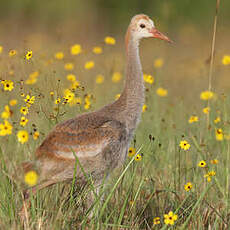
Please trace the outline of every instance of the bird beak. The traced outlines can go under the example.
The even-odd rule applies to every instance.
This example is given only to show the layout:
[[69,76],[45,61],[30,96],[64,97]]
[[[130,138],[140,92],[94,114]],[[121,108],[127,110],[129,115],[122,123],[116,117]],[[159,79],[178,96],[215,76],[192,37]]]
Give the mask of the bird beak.
[[154,27],[149,31],[153,36],[153,38],[158,38],[162,40],[164,40],[170,43],[172,43],[172,42],[169,38],[159,31]]

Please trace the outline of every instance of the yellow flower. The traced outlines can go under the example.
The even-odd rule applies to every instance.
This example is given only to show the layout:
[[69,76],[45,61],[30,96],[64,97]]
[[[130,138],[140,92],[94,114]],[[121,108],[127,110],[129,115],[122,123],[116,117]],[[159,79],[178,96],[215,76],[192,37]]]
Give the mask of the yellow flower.
[[64,91],[64,97],[63,97],[66,103],[68,103],[72,101],[74,99],[75,95],[71,90],[67,89],[65,90]]
[[75,80],[72,84],[71,87],[72,90],[77,90],[75,89],[79,88],[80,84],[79,82]]
[[209,171],[208,174],[210,176],[215,176],[216,174],[217,173],[213,170],[211,171]]
[[85,102],[90,102],[90,99],[94,97],[93,96],[92,94],[87,94],[83,97],[85,97]]
[[104,76],[100,74],[96,76],[96,84],[102,84],[104,81]]
[[89,102],[85,102],[84,106],[85,110],[87,110],[91,107],[91,103]]
[[157,68],[161,68],[163,66],[164,62],[162,58],[157,58],[154,62],[154,67]]
[[120,98],[121,94],[116,94],[115,96],[115,100],[118,100]]
[[142,156],[139,154],[138,153],[135,157],[135,161],[141,161],[142,160]]
[[210,178],[207,174],[203,175],[206,176],[207,181],[210,182],[212,180],[211,176]]
[[185,192],[186,191],[190,191],[191,190],[193,186],[191,182],[188,182],[188,183],[184,185]]
[[35,84],[37,82],[37,78],[28,78],[27,80],[26,78],[25,84],[30,85]]
[[168,95],[168,91],[166,89],[159,87],[161,88],[158,88],[156,92],[157,94],[158,95],[162,97],[164,97]]
[[178,218],[178,216],[171,211],[169,213],[164,215],[164,223],[167,225],[174,225],[174,223]]
[[3,49],[2,45],[1,47],[0,45],[0,53],[2,53]]
[[189,123],[198,122],[199,120],[197,116],[191,116],[189,119],[188,123],[189,121]]
[[206,166],[206,162],[203,160],[199,162],[198,165],[200,167],[204,168]]
[[14,83],[10,80],[6,80],[2,82],[3,86],[4,86],[4,90],[7,91],[12,91],[14,87]]
[[144,81],[150,84],[153,84],[154,82],[154,77],[151,75],[143,74]]
[[66,63],[64,66],[65,70],[73,70],[74,66],[74,64],[72,63]]
[[38,180],[38,175],[35,171],[31,170],[32,171],[27,171],[29,172],[25,173],[24,178],[25,183],[30,186],[33,186],[37,184]]
[[230,65],[230,55],[224,55],[222,59],[222,64],[225,65]]
[[105,36],[104,42],[109,45],[115,45],[116,41],[113,37],[107,36],[106,38]]
[[9,52],[9,56],[12,57],[16,55],[17,53],[17,51],[15,50],[10,50]]
[[18,140],[21,144],[23,144],[27,142],[29,138],[28,132],[25,130],[21,130],[17,132],[17,136]]
[[62,100],[58,97],[55,101],[55,104],[59,104],[61,101]]
[[135,155],[136,153],[136,149],[132,147],[130,147],[128,151],[128,156],[131,157]]
[[206,108],[202,108],[204,109],[202,110],[204,114],[208,114],[210,111],[210,107],[204,107]]
[[64,57],[64,53],[62,52],[59,52],[55,53],[55,58],[58,60],[62,60]]
[[32,58],[32,51],[28,51],[26,54],[26,59],[28,60]]
[[206,178],[209,183],[212,179],[212,177],[216,175],[216,172],[212,170],[213,171],[209,171],[206,175],[205,173],[204,178]]
[[23,100],[26,102],[28,107],[30,107],[30,105],[34,104],[35,100],[35,96],[30,97],[30,95],[27,95],[25,99]]
[[12,134],[12,132],[13,126],[6,120],[4,120],[4,123],[0,123],[0,136],[4,136]]
[[15,106],[17,104],[17,100],[15,99],[13,99],[9,101],[10,106]]
[[224,138],[223,130],[220,128],[219,128],[215,130],[216,138],[217,141],[222,141]]
[[69,102],[69,106],[73,106],[77,104],[78,105],[80,105],[82,100],[81,99],[80,97],[75,97]]
[[40,133],[37,131],[35,131],[33,135],[33,139],[36,140],[39,138]]
[[25,82],[25,84],[30,85],[35,84],[37,82],[37,78],[28,78]]
[[24,127],[28,122],[28,119],[25,117],[21,117],[20,124],[20,125]]
[[213,92],[209,91],[203,91],[202,93],[201,91],[200,98],[202,100],[208,100],[213,98],[214,94]]
[[20,112],[21,113],[24,115],[26,115],[28,112],[28,108],[26,107],[21,107]]
[[1,116],[3,119],[7,119],[12,115],[12,111],[11,111],[9,106],[7,104],[4,108],[4,110],[1,114]]
[[52,90],[50,93],[51,98],[52,97],[54,96],[54,92]]
[[38,75],[39,77],[39,72],[37,71],[33,72],[29,75],[29,76],[27,80],[25,82],[25,84],[31,85],[29,84],[35,84],[37,81]]
[[182,140],[179,145],[181,149],[185,150],[189,150],[190,146],[190,145],[186,140]]
[[153,224],[156,225],[160,224],[160,217],[155,217],[153,220]]
[[142,107],[142,112],[145,112],[147,109],[147,105],[145,103]]
[[209,163],[214,164],[218,164],[219,162],[219,160],[215,159],[209,161],[211,162]]
[[112,76],[112,82],[116,83],[120,81],[122,77],[121,73],[119,72],[114,72]]
[[72,82],[76,81],[76,76],[73,74],[69,74],[66,76],[67,80],[68,80]]
[[39,72],[37,71],[32,72],[29,76],[29,78],[37,78],[39,76]]
[[216,118],[214,121],[215,124],[219,123],[221,120],[219,116],[217,117]]
[[90,69],[94,68],[95,64],[94,61],[87,61],[84,66],[85,69]]
[[102,48],[97,46],[95,47],[94,47],[92,51],[93,51],[93,53],[97,54],[101,54],[102,52]]
[[77,55],[81,53],[82,51],[81,46],[82,45],[77,44],[73,45],[70,49],[71,54],[73,55]]

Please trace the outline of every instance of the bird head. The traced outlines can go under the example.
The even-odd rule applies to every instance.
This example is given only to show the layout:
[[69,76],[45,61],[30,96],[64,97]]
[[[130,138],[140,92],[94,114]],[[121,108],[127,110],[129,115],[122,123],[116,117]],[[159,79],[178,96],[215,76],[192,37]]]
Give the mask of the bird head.
[[130,38],[131,37],[136,40],[139,40],[143,38],[156,38],[170,42],[172,42],[170,39],[158,30],[155,27],[154,23],[148,16],[143,14],[140,14],[133,17],[129,26],[126,37],[126,43],[128,43],[128,41]]

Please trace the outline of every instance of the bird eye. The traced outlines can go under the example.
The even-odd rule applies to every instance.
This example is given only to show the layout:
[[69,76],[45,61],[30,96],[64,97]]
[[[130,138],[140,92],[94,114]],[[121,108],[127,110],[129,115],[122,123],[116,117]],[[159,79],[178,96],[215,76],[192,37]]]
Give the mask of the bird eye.
[[140,24],[141,29],[142,28],[145,28],[145,24]]

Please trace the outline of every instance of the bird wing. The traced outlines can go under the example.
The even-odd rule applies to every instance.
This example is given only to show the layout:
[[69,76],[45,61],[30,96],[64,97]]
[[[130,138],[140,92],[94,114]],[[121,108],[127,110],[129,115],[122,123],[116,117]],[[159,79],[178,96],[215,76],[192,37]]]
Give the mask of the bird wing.
[[36,157],[38,158],[42,157],[57,158],[68,160],[75,160],[75,153],[78,158],[88,158],[88,159],[96,157],[98,154],[102,153],[104,149],[109,149],[113,146],[118,149],[119,144],[126,138],[126,128],[122,123],[118,121],[100,117],[96,119],[91,119],[87,116],[78,118],[72,119],[58,125],[56,127],[47,137],[37,150],[36,153]]

